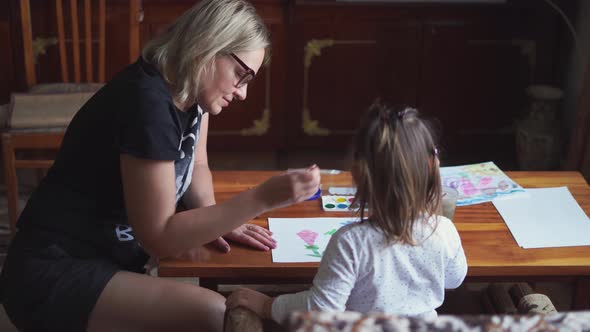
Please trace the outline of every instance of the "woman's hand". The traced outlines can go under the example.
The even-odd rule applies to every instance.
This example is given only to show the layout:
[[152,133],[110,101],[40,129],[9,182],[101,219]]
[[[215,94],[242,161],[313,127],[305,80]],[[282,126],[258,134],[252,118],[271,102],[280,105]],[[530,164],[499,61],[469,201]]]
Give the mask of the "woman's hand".
[[[320,173],[319,169],[315,164],[305,169],[292,170],[280,175],[271,178],[254,189],[255,194],[265,207],[266,210],[286,206],[300,202],[312,196],[317,192],[320,182]],[[211,242],[223,252],[229,252],[231,248],[226,239],[247,245],[258,249],[267,251],[276,247],[276,242],[272,237],[272,233],[268,230],[260,226],[249,224],[245,224]]]
[[272,319],[272,303],[275,299],[251,289],[245,288],[239,288],[229,295],[226,301],[226,308],[231,309],[242,306],[249,309],[254,312],[263,319]]
[[228,252],[232,249],[226,240],[229,240],[247,245],[257,249],[267,251],[276,248],[276,242],[272,237],[272,232],[265,228],[251,224],[245,224],[218,238],[211,243],[224,252]]
[[320,184],[320,171],[318,166],[315,164],[305,169],[292,170],[280,175],[271,178],[256,188],[257,194],[268,209],[272,209],[286,206],[303,201],[316,193]]

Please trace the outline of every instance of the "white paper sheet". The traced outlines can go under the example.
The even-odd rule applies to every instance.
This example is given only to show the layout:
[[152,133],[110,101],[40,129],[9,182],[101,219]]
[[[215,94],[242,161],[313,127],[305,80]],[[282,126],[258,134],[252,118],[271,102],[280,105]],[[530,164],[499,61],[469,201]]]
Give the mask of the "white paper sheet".
[[492,201],[507,225],[519,246],[523,248],[533,248],[579,246],[590,245],[590,220],[565,186],[556,188],[527,189],[528,197],[518,197],[508,200],[496,199]]
[[272,250],[272,256],[273,262],[319,262],[328,242],[332,235],[341,227],[359,219],[351,218],[268,218],[269,228],[273,233],[273,237],[277,242],[277,248]]
[[328,192],[332,195],[350,195],[354,196],[356,194],[357,188],[355,187],[329,187]]

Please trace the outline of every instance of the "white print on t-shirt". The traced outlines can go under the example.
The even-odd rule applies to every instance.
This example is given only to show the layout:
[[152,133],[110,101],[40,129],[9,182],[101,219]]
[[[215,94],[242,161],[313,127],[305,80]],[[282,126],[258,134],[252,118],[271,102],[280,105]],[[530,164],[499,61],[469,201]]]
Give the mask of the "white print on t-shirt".
[[[181,146],[180,153],[181,159],[175,163],[176,179],[176,186],[177,190],[176,201],[180,199],[190,184],[192,180],[192,173],[194,166],[194,148],[197,140],[195,135],[192,133],[188,135],[183,137],[181,141]],[[191,156],[187,156],[184,150],[187,149],[189,144],[192,146]],[[192,138],[194,143],[183,143],[187,140]],[[197,133],[198,135],[198,128]]]
[[118,240],[122,242],[134,240],[134,237],[131,232],[133,231],[132,227],[128,225],[125,225],[117,224],[115,230]]
[[[185,153],[182,149],[182,142],[189,138],[193,138],[193,139],[196,143],[196,137],[193,133],[187,135],[182,138],[179,146],[180,154],[180,158],[183,159],[185,158]],[[194,151],[194,147],[193,145],[193,149]]]
[[192,180],[192,174],[194,166],[195,152],[195,147],[197,143],[200,131],[200,123],[203,113],[202,109],[199,107],[197,114],[191,123],[190,128],[187,129],[181,139],[179,145],[179,153],[180,159],[175,162],[176,188],[176,199],[177,203],[179,200],[186,191],[190,185]]

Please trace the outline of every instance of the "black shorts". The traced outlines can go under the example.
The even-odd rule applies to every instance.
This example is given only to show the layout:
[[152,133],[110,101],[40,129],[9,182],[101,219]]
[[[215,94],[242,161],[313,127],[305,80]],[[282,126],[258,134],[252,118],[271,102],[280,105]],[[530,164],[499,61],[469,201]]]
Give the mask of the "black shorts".
[[98,255],[79,255],[77,248],[73,248],[71,244],[29,231],[17,233],[10,246],[0,279],[0,297],[7,313],[14,325],[21,331],[86,331],[89,317],[101,293],[114,274],[121,270],[120,266]]

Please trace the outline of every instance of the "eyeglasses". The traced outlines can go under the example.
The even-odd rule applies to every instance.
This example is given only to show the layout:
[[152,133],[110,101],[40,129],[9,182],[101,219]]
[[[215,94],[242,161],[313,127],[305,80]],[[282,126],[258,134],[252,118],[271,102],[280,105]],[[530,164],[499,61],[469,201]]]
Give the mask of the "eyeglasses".
[[433,156],[435,157],[439,157],[439,149],[436,147],[434,147],[432,153],[433,151]]
[[253,69],[252,69],[248,66],[237,56],[233,53],[229,53],[241,66],[246,72],[241,76],[237,84],[236,85],[237,88],[241,88],[250,82],[254,78],[256,74]]

